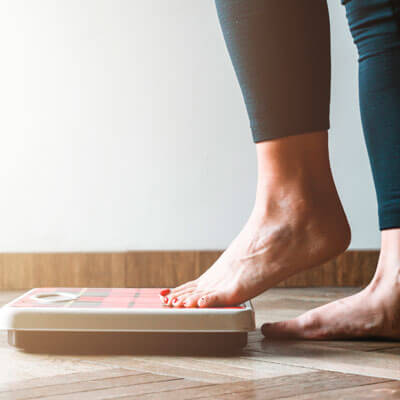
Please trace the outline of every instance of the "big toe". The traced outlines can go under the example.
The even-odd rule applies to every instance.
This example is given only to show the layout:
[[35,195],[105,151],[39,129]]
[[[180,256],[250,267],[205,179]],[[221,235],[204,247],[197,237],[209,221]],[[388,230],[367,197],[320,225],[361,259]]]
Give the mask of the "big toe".
[[343,331],[346,324],[345,319],[343,319],[343,315],[339,316],[340,313],[335,313],[333,303],[332,303],[307,312],[294,319],[269,324],[267,323],[262,326],[262,332],[266,338],[283,339],[309,339],[313,340],[324,339],[331,339],[343,336]]
[[288,340],[293,339],[298,339],[305,338],[305,332],[301,327],[299,322],[296,318],[292,320],[290,320],[273,323],[267,323],[263,324],[261,330],[263,334],[266,338],[273,339],[284,339]]
[[171,289],[170,293],[172,294],[176,294],[183,291],[187,290],[191,288],[196,287],[196,282],[194,281],[189,281],[181,285]]
[[379,335],[379,331],[382,321],[382,317],[381,313],[371,309],[361,296],[353,296],[342,300],[338,300],[307,312],[294,319],[276,323],[262,325],[262,333],[268,338],[295,339],[328,340],[366,337]]
[[213,307],[227,306],[231,305],[231,296],[229,292],[225,291],[215,291],[202,295],[198,300],[198,307],[202,308]]
[[176,299],[180,298],[182,295],[191,293],[196,289],[196,285],[194,281],[191,281],[172,289],[162,289],[160,292],[160,299],[163,304],[167,305],[171,305],[177,301]]

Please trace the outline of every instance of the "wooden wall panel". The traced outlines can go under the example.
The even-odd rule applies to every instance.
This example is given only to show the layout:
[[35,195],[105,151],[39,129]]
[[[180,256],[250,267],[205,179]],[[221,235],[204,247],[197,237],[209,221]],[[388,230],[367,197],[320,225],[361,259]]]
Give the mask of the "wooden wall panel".
[[350,250],[329,261],[321,266],[303,272],[293,276],[281,283],[278,287],[307,287],[330,286],[364,286],[368,284],[372,277],[375,271],[379,255],[378,250],[364,250],[354,251]]
[[160,251],[151,252],[145,251],[136,251],[134,252],[128,252],[126,256],[126,285],[129,287],[142,287],[140,286],[157,287],[162,286],[171,287],[192,279],[197,269],[197,251],[172,251],[168,252]]
[[21,254],[0,254],[0,289],[22,289],[34,287],[60,286],[75,287],[83,286],[86,287],[124,287],[126,279],[125,276],[125,253],[43,253]]
[[[117,253],[30,253],[0,254],[0,290],[23,289],[34,287],[59,286],[106,287],[173,287],[199,276],[218,258],[222,251],[216,250],[209,251],[133,251]],[[278,285],[284,287],[352,286],[365,286],[371,279],[375,270],[379,252],[374,250],[358,251],[351,250],[344,253],[319,267],[297,274]]]

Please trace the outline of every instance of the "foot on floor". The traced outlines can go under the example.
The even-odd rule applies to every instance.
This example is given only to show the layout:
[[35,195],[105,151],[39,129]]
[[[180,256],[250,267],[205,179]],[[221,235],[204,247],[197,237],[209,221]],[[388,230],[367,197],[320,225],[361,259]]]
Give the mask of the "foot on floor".
[[[327,304],[307,312],[294,319],[275,323],[267,323],[262,326],[262,332],[267,339],[299,339],[322,340],[368,338],[400,339],[400,287],[399,272],[395,275],[386,272],[385,276],[376,276],[372,282],[362,291],[354,295]],[[392,270],[399,271],[400,261]]]

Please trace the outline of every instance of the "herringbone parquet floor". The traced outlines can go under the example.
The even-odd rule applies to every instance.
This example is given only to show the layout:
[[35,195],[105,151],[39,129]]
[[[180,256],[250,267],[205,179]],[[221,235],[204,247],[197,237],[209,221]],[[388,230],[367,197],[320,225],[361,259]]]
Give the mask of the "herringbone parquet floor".
[[[322,342],[276,342],[264,341],[259,331],[250,334],[248,346],[238,355],[226,357],[209,356],[65,356],[24,354],[7,345],[5,332],[0,332],[0,399],[46,399],[50,400],[85,399],[210,399],[373,399],[400,399],[400,342],[352,341]],[[272,289],[254,300],[258,327],[265,321],[275,321],[295,316],[304,311],[354,292],[356,289],[334,288],[308,289]],[[0,292],[0,305],[9,301],[22,292]]]

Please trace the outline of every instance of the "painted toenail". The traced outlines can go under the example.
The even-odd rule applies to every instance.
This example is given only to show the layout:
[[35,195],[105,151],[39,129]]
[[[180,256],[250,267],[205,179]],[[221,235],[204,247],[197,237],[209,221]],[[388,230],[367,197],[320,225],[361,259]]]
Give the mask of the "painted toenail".
[[160,295],[164,296],[170,293],[170,289],[163,289],[160,291]]

